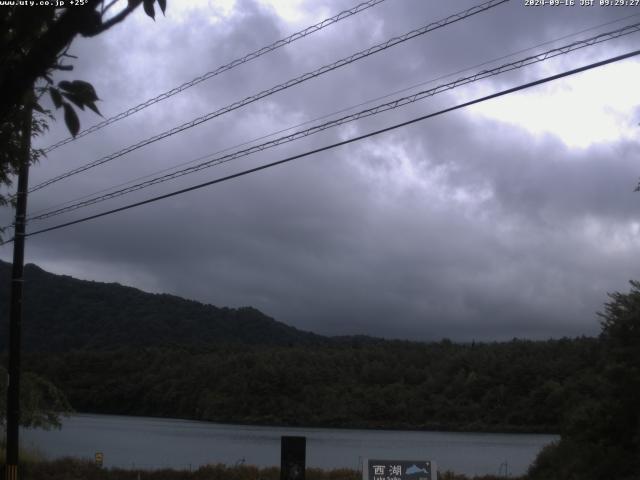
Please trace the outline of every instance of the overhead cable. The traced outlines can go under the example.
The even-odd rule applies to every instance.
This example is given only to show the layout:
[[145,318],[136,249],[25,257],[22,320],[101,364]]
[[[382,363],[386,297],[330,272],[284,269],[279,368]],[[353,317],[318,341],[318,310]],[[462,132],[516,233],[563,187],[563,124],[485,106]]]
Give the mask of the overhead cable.
[[28,217],[29,221],[41,220],[56,216],[114,198],[208,168],[305,137],[318,133],[325,130],[407,105],[443,92],[493,76],[518,69],[556,57],[580,49],[634,33],[640,31],[640,23],[635,23],[610,32],[600,34],[585,40],[578,41],[490,69],[481,71],[473,75],[460,78],[452,82],[444,84],[406,96],[333,120],[241,150],[133,185],[37,215]]
[[44,181],[30,188],[29,193],[39,190],[59,181],[108,162],[150,144],[194,127],[222,115],[301,83],[385,50],[414,38],[498,6],[511,0],[491,0],[447,17],[439,21],[434,22],[356,53],[330,64],[292,79],[222,108],[209,113],[159,134],[129,146],[123,149]]
[[241,65],[312,34],[340,21],[350,17],[381,3],[386,0],[369,0],[349,9],[343,11],[314,25],[308,27],[293,34],[245,55],[176,87],[116,115],[106,119],[80,132],[74,137],[68,137],[43,149],[45,154],[75,140],[95,132],[105,127],[134,114],[154,104],[167,99],[187,89]]
[[61,207],[75,203],[85,199],[123,187],[148,178],[208,159],[213,156],[263,140],[285,132],[329,118],[339,114],[344,113],[380,100],[386,99],[447,78],[512,57],[518,54],[531,51],[544,46],[616,23],[635,17],[640,16],[640,12],[610,21],[602,23],[523,49],[459,70],[436,77],[359,103],[302,122],[285,128],[262,135],[222,149],[215,152],[192,159],[188,161],[128,180],[115,185],[43,208],[37,210],[31,213],[32,218],[41,213],[56,210]]
[[425,115],[416,118],[365,134],[296,155],[220,178],[151,198],[97,214],[85,217],[46,228],[27,233],[26,236],[32,236],[74,225],[113,214],[147,204],[210,186],[296,160],[305,157],[352,143],[400,128],[453,111],[539,85],[582,72],[639,55],[640,49],[631,52],[560,73],[504,90]]

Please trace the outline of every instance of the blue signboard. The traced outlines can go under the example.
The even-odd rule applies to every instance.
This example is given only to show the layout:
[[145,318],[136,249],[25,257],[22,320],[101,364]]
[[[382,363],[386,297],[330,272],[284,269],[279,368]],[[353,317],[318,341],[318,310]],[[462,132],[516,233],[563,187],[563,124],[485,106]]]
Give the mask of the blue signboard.
[[386,460],[366,459],[363,468],[363,480],[436,480],[437,476],[435,466],[432,461]]

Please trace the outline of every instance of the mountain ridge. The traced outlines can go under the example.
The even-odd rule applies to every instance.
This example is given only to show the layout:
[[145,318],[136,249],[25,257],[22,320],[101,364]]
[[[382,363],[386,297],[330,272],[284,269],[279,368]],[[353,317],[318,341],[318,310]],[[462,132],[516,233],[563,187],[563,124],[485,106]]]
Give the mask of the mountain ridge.
[[[76,279],[70,276],[53,274],[34,264],[26,264],[25,269],[24,316],[22,336],[24,351],[57,352],[75,350],[101,350],[123,347],[154,346],[178,344],[201,346],[222,343],[283,346],[326,343],[330,338],[310,332],[303,331],[280,322],[252,307],[229,308],[211,305],[165,293],[151,293],[125,285]],[[0,317],[3,327],[0,333],[0,351],[6,350],[7,343],[11,264],[0,260],[0,307]]]

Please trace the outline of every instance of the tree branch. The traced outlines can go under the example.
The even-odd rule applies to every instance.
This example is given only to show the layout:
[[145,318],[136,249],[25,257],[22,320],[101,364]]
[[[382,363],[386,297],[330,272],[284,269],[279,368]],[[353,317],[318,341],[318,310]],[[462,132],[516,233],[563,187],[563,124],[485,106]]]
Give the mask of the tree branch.
[[[142,0],[134,0],[129,2],[128,6],[116,15],[89,32],[82,33],[84,37],[92,37],[97,35],[109,29],[118,23],[120,23],[142,3]],[[107,8],[114,4],[116,0],[113,1]]]
[[104,1],[103,4],[101,12],[101,15],[103,15],[113,6],[119,1],[117,0],[112,0],[105,8],[104,5]]
[[123,20],[137,7],[141,4],[143,0],[132,0],[124,10],[103,24],[96,9],[102,0],[88,0],[82,8],[68,7],[60,16],[34,44],[23,60],[12,68],[7,68],[6,73],[0,76],[0,123],[7,119],[7,115],[17,106],[23,103],[26,92],[30,91],[37,79],[44,76],[51,67],[56,63],[58,56],[70,43],[76,35],[93,36],[105,31]]

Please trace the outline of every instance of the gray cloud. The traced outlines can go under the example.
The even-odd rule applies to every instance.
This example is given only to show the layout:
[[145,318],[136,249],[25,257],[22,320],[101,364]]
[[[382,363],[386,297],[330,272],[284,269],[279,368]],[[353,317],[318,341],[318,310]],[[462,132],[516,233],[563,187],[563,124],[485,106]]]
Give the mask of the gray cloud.
[[[172,199],[29,239],[27,259],[55,271],[95,280],[118,281],[154,291],[168,292],[219,305],[252,305],[288,324],[325,334],[366,334],[415,339],[474,339],[543,338],[597,333],[595,313],[606,299],[606,292],[626,288],[626,280],[639,276],[633,260],[639,256],[637,198],[632,192],[637,177],[638,144],[627,140],[572,150],[554,135],[533,136],[525,130],[468,112],[456,112],[376,138]],[[526,8],[519,2],[512,3],[413,41],[170,138],[31,196],[32,211],[191,159],[480,62],[632,13],[626,9],[584,8]],[[101,107],[107,116],[296,30],[268,8],[243,0],[223,23],[212,24],[203,11],[195,11],[181,24],[168,16],[152,24],[142,15],[105,36],[76,44],[77,68],[72,77],[91,80],[104,100]],[[386,3],[321,33],[201,85],[100,132],[54,152],[33,171],[32,184],[375,43],[452,13],[448,2],[407,1]],[[321,145],[459,102],[460,95],[444,94],[428,101],[270,151],[89,209],[87,214],[186,186]],[[558,62],[559,70],[606,55],[610,45]],[[543,74],[536,68],[491,82],[498,89]],[[66,134],[58,121],[44,145]],[[322,6],[334,13],[348,6],[343,2],[328,2]],[[623,50],[632,40],[620,40],[614,48]],[[2,246],[0,256],[8,259],[11,250]],[[456,1],[457,11],[474,4]],[[0,219],[9,220],[9,211],[3,210]],[[82,117],[87,126],[96,118]]]

